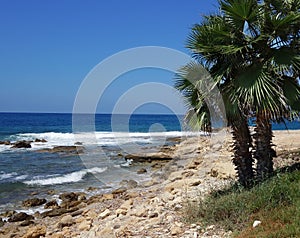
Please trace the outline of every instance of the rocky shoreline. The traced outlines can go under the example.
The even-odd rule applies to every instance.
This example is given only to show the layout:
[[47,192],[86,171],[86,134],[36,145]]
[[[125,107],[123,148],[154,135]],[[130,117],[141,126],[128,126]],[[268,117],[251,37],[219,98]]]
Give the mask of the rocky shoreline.
[[[116,237],[194,237],[230,237],[231,231],[227,232],[213,225],[205,227],[201,224],[184,224],[182,217],[187,200],[194,201],[207,194],[213,189],[221,188],[235,180],[235,172],[231,162],[231,138],[228,132],[225,137],[216,135],[214,139],[207,137],[193,137],[185,139],[179,144],[155,155],[128,155],[128,159],[144,158],[144,161],[149,161],[149,158],[156,158],[151,181],[141,183],[131,180],[121,182],[120,188],[108,193],[88,197],[83,193],[76,193],[72,192],[59,195],[59,200],[46,201],[42,198],[33,198],[23,202],[24,207],[44,205],[47,211],[30,215],[23,212],[16,213],[11,211],[1,215],[0,237],[21,237],[25,238],[46,237],[53,238],[74,237],[101,237],[105,238]],[[295,152],[293,159],[287,156],[284,161],[277,159],[274,164],[280,167],[295,162],[294,158],[299,159],[299,153],[294,151],[300,148],[300,134],[298,130],[292,135],[285,132],[275,133],[274,141],[279,145],[288,138],[289,142],[292,146],[277,147],[279,154],[286,155],[285,151],[290,150]],[[166,160],[161,166],[159,158]],[[3,221],[4,216],[9,222]]]

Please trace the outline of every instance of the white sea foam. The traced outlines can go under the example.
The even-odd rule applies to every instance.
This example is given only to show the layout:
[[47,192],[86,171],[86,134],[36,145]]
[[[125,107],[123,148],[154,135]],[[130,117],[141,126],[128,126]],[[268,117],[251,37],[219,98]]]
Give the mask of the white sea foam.
[[29,176],[27,175],[17,175],[19,174],[15,172],[5,173],[4,171],[0,171],[0,181],[3,180],[8,179],[16,181],[20,181],[25,179]]
[[16,177],[15,176],[14,180],[19,181],[25,180],[28,176],[29,175],[21,175]]
[[[47,141],[46,143],[38,142],[32,142],[31,145],[33,150],[45,148],[52,148],[55,146],[72,146],[77,142],[81,142],[85,146],[93,145],[100,146],[112,146],[125,144],[132,143],[139,143],[150,144],[158,140],[170,138],[175,137],[198,136],[204,135],[204,133],[202,132],[173,131],[168,132],[107,132],[98,132],[76,133],[60,133],[56,132],[36,133],[26,133],[15,135],[13,139],[16,141],[25,140],[45,139]],[[1,146],[0,151],[1,153]]]
[[49,185],[78,182],[83,179],[84,176],[89,173],[96,174],[104,172],[104,171],[108,169],[105,167],[106,168],[93,167],[95,168],[81,170],[79,171],[73,172],[68,174],[51,177],[36,177],[29,181],[24,181],[25,184],[30,185],[43,185],[41,186]]
[[43,205],[41,206],[35,207],[27,209],[20,209],[14,210],[19,213],[20,212],[24,212],[28,214],[28,215],[32,215],[36,213],[37,212],[41,213],[52,210],[50,209],[44,209]]
[[35,142],[31,143],[32,148],[50,147],[63,145],[65,146],[69,146],[74,145],[74,134],[72,133],[63,133],[51,132],[47,132],[45,133],[24,133],[16,135],[14,139],[17,141],[24,140],[30,140],[34,141],[36,139],[44,139],[48,142],[45,143],[41,142]]
[[10,150],[10,147],[12,146],[4,145],[0,145],[0,152],[2,152]]
[[17,175],[18,174],[14,172],[10,173],[6,173],[3,171],[1,171],[0,174],[0,180],[3,180],[11,178]]

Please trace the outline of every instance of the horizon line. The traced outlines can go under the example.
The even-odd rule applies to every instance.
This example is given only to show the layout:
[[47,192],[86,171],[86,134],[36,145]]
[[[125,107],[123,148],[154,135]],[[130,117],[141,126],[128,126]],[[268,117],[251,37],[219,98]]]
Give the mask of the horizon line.
[[[0,114],[5,113],[10,114],[73,114],[73,112],[31,112],[33,111],[28,112],[20,111],[0,111]],[[131,113],[133,114],[125,113],[116,113],[116,115],[178,115],[183,116],[186,114],[182,113],[184,114],[161,113],[157,112],[158,113],[154,113],[150,112],[152,113]],[[93,113],[83,112],[81,113],[77,113],[75,114],[91,115],[95,114],[96,115],[111,115],[114,113],[106,112],[99,112]]]

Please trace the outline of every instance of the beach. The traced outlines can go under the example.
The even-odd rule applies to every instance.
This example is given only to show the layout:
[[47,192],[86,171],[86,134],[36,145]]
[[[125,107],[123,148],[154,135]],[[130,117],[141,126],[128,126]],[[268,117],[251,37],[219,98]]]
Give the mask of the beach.
[[[152,170],[145,173],[152,178],[144,182],[131,180],[125,180],[120,183],[118,188],[112,191],[88,197],[82,192],[60,194],[60,205],[52,201],[53,207],[47,211],[42,213],[37,212],[29,217],[22,215],[24,219],[13,221],[13,218],[19,218],[12,211],[2,215],[10,216],[12,222],[2,222],[0,237],[49,237],[53,238],[66,237],[176,237],[230,237],[231,231],[227,232],[211,224],[207,227],[200,224],[186,224],[183,220],[185,205],[187,201],[196,201],[207,194],[213,189],[221,188],[235,181],[235,172],[231,160],[231,136],[228,130],[211,137],[205,136],[187,137],[178,144],[161,148],[158,154],[173,157],[169,162],[153,161],[144,163],[151,163]],[[289,131],[275,131],[273,140],[278,157],[273,160],[276,168],[299,162],[299,153],[292,157],[294,151],[299,151],[300,145],[300,130],[291,130]],[[32,194],[32,198],[37,197]]]

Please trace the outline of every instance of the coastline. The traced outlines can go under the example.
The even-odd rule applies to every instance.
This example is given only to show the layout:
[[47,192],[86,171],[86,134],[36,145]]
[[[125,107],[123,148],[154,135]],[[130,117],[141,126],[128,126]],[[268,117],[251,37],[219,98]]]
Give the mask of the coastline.
[[[181,216],[186,200],[198,200],[199,195],[204,196],[213,189],[220,188],[235,180],[235,172],[231,160],[231,137],[228,131],[226,134],[216,135],[212,140],[208,137],[188,137],[168,152],[173,159],[154,171],[151,180],[137,184],[131,181],[120,184],[120,188],[109,193],[96,195],[86,199],[79,200],[78,195],[76,201],[70,201],[64,213],[56,216],[49,216],[36,213],[33,220],[25,225],[22,221],[16,222],[5,222],[0,232],[1,237],[35,237],[48,237],[52,238],[69,237],[153,237],[230,237],[231,232],[226,232],[213,226],[203,227],[199,224],[184,224]],[[274,131],[274,137],[273,141],[276,146],[276,151],[279,156],[285,152],[291,152],[300,148],[300,129],[290,131]],[[275,167],[282,167],[294,162],[288,159],[284,161],[280,157],[273,160]]]

